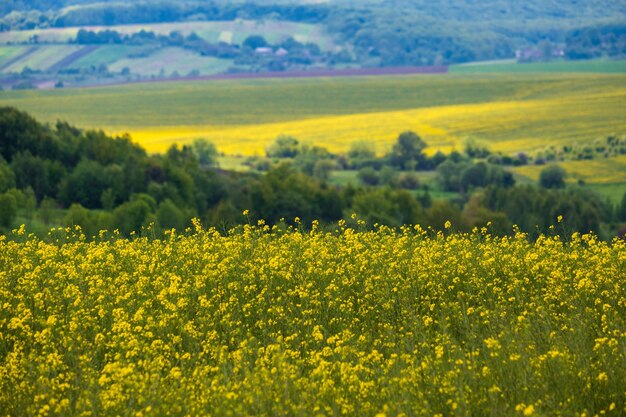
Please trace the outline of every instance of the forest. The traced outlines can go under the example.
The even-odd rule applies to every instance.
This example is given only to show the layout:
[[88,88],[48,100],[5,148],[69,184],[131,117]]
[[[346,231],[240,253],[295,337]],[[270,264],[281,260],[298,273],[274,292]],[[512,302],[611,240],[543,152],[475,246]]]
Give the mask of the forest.
[[[403,132],[388,154],[376,157],[365,143],[356,145],[345,155],[333,154],[322,148],[300,144],[294,138],[280,137],[266,150],[267,158],[249,160],[260,169],[245,173],[223,170],[216,165],[217,148],[205,140],[197,140],[191,145],[171,146],[165,154],[149,154],[127,136],[110,137],[101,131],[83,131],[61,121],[53,125],[41,124],[26,113],[9,107],[1,107],[0,113],[0,227],[7,232],[25,222],[31,231],[44,235],[50,227],[80,226],[89,237],[103,229],[118,230],[125,235],[139,233],[151,224],[156,231],[189,228],[193,217],[224,232],[238,224],[261,220],[271,225],[299,221],[310,225],[315,219],[326,225],[343,219],[350,221],[355,213],[369,227],[415,224],[441,231],[449,220],[456,230],[467,231],[488,225],[493,233],[503,235],[512,233],[514,225],[532,236],[552,232],[556,220],[563,216],[563,233],[592,231],[607,240],[620,232],[619,225],[626,221],[626,194],[620,204],[614,205],[580,185],[565,185],[563,169],[546,164],[539,185],[517,185],[505,165],[489,163],[476,147],[445,155],[439,152],[429,157],[424,151],[427,145],[415,132]],[[335,186],[328,183],[328,173],[341,165],[359,170],[360,185]],[[428,184],[421,184],[416,172],[431,171],[443,188],[454,192],[457,197],[450,199],[432,198]]]

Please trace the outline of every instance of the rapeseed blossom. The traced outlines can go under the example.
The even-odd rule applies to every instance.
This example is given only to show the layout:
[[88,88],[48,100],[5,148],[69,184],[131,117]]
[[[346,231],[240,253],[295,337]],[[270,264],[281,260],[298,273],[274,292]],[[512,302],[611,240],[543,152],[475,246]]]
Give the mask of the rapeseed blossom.
[[0,409],[3,415],[81,415],[271,415],[440,416],[624,415],[626,411],[624,380],[626,373],[626,244],[618,239],[608,245],[591,235],[573,235],[568,243],[546,235],[531,243],[522,233],[502,238],[491,237],[484,229],[471,234],[433,233],[414,227],[359,232],[340,223],[335,231],[271,228],[264,224],[242,226],[225,236],[212,229],[205,231],[197,222],[185,233],[169,232],[164,239],[108,237],[104,232],[92,243],[74,230],[54,230],[45,242],[19,228],[11,241],[0,236]]

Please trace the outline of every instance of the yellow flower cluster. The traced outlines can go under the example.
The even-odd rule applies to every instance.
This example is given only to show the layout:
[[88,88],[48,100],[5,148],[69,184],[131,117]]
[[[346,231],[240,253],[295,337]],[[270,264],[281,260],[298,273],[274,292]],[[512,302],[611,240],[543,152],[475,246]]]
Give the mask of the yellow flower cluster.
[[167,234],[165,239],[99,237],[94,243],[80,236],[42,241],[19,230],[12,240],[0,237],[0,414],[14,416],[308,415],[403,416],[525,416],[538,415],[567,416],[624,415],[626,411],[626,243],[617,240],[608,245],[589,235],[573,235],[567,243],[547,236],[530,243],[523,234],[498,239],[480,231],[472,234],[434,233],[415,228],[356,231],[341,224],[333,231],[278,230],[261,223],[257,226],[244,226],[224,236],[214,230]]

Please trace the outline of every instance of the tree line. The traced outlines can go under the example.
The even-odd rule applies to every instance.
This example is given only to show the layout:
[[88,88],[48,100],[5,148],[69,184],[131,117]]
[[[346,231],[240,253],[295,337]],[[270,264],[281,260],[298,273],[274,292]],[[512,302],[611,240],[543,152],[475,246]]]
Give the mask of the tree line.
[[[297,160],[299,150],[289,158],[280,158],[264,172],[237,173],[221,170],[216,164],[217,149],[207,141],[199,140],[190,145],[173,146],[164,154],[149,155],[126,136],[110,137],[100,131],[83,131],[63,122],[52,125],[41,124],[24,112],[8,107],[1,107],[0,113],[0,226],[5,233],[22,223],[27,223],[32,231],[45,235],[49,227],[80,225],[89,236],[101,229],[118,230],[126,236],[153,223],[156,230],[185,229],[196,216],[204,223],[224,230],[244,222],[263,220],[270,224],[293,221],[297,216],[306,224],[316,220],[329,225],[355,213],[371,227],[378,223],[393,226],[417,224],[439,230],[450,220],[457,230],[468,230],[488,224],[494,233],[511,233],[513,223],[532,233],[548,232],[559,214],[566,217],[568,231],[595,232],[608,238],[619,222],[626,222],[626,199],[615,207],[584,188],[551,189],[494,182],[476,182],[455,200],[433,199],[427,187],[413,189],[391,184],[379,186],[361,185],[332,186],[323,177],[315,176],[315,164],[312,172]],[[404,140],[399,140],[386,157],[401,173],[408,174],[424,160],[415,135],[407,133]],[[289,152],[284,140],[267,152]],[[475,162],[472,169],[483,172],[482,162]],[[249,216],[241,215],[244,210],[249,210]]]

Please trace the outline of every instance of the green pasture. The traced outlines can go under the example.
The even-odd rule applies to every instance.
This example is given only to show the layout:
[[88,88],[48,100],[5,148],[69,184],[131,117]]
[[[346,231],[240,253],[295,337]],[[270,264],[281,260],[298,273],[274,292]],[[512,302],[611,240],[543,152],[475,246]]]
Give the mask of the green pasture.
[[[65,120],[80,127],[103,129],[108,132],[130,132],[133,138],[151,152],[162,152],[173,143],[186,143],[199,137],[213,141],[220,151],[230,155],[259,155],[278,135],[289,134],[306,143],[322,146],[333,152],[345,152],[354,141],[371,141],[380,154],[387,150],[400,132],[413,129],[430,145],[426,152],[461,150],[469,138],[495,151],[511,155],[520,152],[534,153],[551,146],[578,144],[626,133],[626,74],[537,73],[533,74],[457,74],[430,76],[407,76],[289,79],[261,79],[140,83],[94,88],[3,92],[0,103],[26,110],[42,121]],[[626,172],[617,171],[617,181],[603,163],[584,163],[589,169],[567,169],[588,183],[607,183],[624,182]],[[181,76],[186,74],[191,61],[182,58],[174,61]],[[539,172],[520,172],[535,182]],[[160,71],[159,61],[151,57],[154,72]]]
[[167,76],[177,73],[180,75],[186,75],[195,69],[202,75],[212,74],[224,72],[233,65],[233,60],[221,59],[203,56],[182,48],[164,48],[146,57],[136,58],[122,58],[108,66],[111,71],[118,72],[125,68],[129,68],[133,74],[138,74],[144,76],[156,76],[162,73]]
[[22,46],[0,46],[0,66],[2,63],[14,58],[20,54],[25,52],[29,48]]
[[68,66],[71,68],[84,68],[92,66],[97,66],[101,64],[110,65],[135,53],[138,53],[145,49],[145,47],[124,45],[104,45],[99,47],[87,55],[80,58]]
[[[33,70],[39,70],[44,71],[71,54],[81,49],[83,46],[73,45],[48,45],[37,48],[39,49],[22,57],[5,68],[2,68],[2,72],[7,73],[17,73],[22,72],[25,68],[29,68]],[[4,59],[0,56],[0,66]]]
[[563,61],[532,63],[518,63],[510,60],[479,63],[475,63],[449,66],[449,72],[456,74],[504,73],[570,73],[574,72],[607,73],[626,73],[626,60],[613,60],[599,59],[597,60]]
[[[104,87],[39,91],[23,91],[7,92],[3,97],[3,104],[12,105],[30,112],[44,121],[67,120],[82,127],[100,128],[197,125],[202,124],[231,125],[247,125],[308,119],[327,116],[394,111],[421,108],[436,108],[440,106],[492,103],[551,98],[562,100],[579,96],[587,92],[616,97],[626,103],[623,90],[626,85],[626,75],[524,74],[514,75],[490,74],[488,75],[409,76],[293,79],[259,79],[212,81],[157,82]],[[598,107],[597,112],[599,119],[612,112],[611,108]],[[567,125],[552,127],[558,130],[567,130]]]

